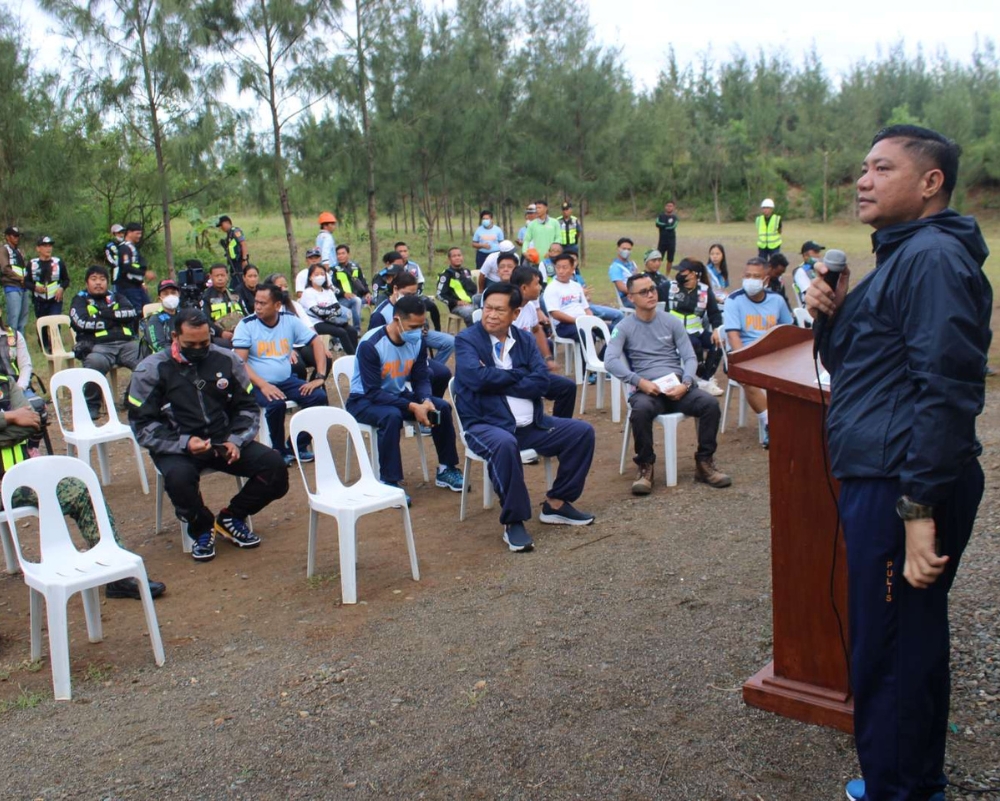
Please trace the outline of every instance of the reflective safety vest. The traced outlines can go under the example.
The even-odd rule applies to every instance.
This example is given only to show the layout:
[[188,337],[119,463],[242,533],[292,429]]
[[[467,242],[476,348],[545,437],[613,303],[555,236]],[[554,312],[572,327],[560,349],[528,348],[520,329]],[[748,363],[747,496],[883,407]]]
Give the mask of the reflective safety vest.
[[[90,302],[87,306],[87,311],[90,316],[97,316],[100,310]],[[107,327],[103,329],[95,331],[95,338],[103,338],[108,336],[110,332]],[[131,328],[126,325],[122,325],[121,329],[125,336],[131,338],[133,335]],[[115,301],[112,306],[113,311],[120,310],[119,302]]]
[[579,219],[572,215],[568,220],[562,217],[558,220],[560,232],[558,242],[564,246],[576,246],[579,234]]
[[[683,323],[688,334],[701,334],[704,330],[703,320],[707,310],[709,286],[698,282],[697,289],[690,292],[682,292],[676,282],[671,282],[669,301],[670,313],[679,319]],[[692,293],[696,293],[696,302],[693,310],[680,311],[676,308],[682,298],[688,298]]]
[[757,248],[767,250],[780,250],[782,243],[782,238],[779,229],[781,222],[781,216],[773,213],[769,219],[762,214],[756,218],[757,234],[758,234],[757,243]]
[[10,267],[14,274],[23,279],[26,272],[25,264],[20,250],[16,248],[12,248],[9,244],[4,243],[7,250]]
[[227,237],[224,244],[226,257],[232,272],[237,273],[242,273],[242,265],[243,259],[240,244],[238,237],[242,232],[239,228],[233,227],[227,233]]
[[64,276],[65,269],[60,259],[51,257],[51,274],[47,283],[42,284],[42,270],[39,257],[32,259],[29,265],[28,271],[31,278],[34,282],[34,294],[47,300],[54,300],[56,291],[60,289],[60,279]]
[[6,328],[6,337],[0,335],[0,370],[4,375],[13,377],[16,380],[19,376],[19,367],[16,358],[17,334],[12,327]]
[[229,315],[234,314],[244,315],[244,310],[239,302],[230,299],[216,296],[212,298],[209,309],[212,321],[218,321]]
[[449,287],[454,293],[456,297],[460,302],[471,303],[471,298],[466,291],[458,275],[454,275],[449,281]]
[[[15,465],[28,459],[27,452],[24,443],[17,444],[0,447],[0,463],[2,463],[2,470],[5,472]],[[0,401],[5,407],[9,408],[11,399],[11,386],[13,382],[11,378],[5,375],[0,375]]]

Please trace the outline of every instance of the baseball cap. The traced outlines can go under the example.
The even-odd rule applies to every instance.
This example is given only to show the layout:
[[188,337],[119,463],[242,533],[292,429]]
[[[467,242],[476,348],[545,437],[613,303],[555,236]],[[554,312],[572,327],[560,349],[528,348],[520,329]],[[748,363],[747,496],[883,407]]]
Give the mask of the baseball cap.
[[7,235],[20,236],[21,232],[16,226],[9,226],[5,229],[4,234]]
[[316,248],[311,248],[306,250],[305,257],[308,258],[317,257],[321,257],[322,253],[320,249]]
[[516,245],[511,241],[506,239],[499,242],[499,250],[501,253],[511,251],[511,252],[516,250]]
[[662,253],[656,249],[650,249],[645,252],[643,259],[645,264],[651,261],[651,260],[662,259],[663,257]]
[[537,211],[536,204],[532,203],[527,205],[525,209],[525,213],[536,213]]
[[179,287],[175,281],[171,279],[163,279],[158,284],[157,293],[160,294],[166,289],[173,289],[179,291]]
[[769,198],[765,198],[761,204],[761,208],[774,208],[775,206],[773,199]]
[[571,203],[567,201],[561,205],[562,210],[568,210],[573,208],[572,203]]
[[47,236],[42,236],[37,240],[36,245],[40,246],[43,245],[53,245],[54,243],[51,237]]
[[820,251],[825,250],[825,247],[815,242],[815,241],[810,240],[803,243],[801,248],[800,253],[804,253],[808,251]]
[[120,224],[116,223],[111,226],[111,233],[116,234],[124,231],[126,229]]

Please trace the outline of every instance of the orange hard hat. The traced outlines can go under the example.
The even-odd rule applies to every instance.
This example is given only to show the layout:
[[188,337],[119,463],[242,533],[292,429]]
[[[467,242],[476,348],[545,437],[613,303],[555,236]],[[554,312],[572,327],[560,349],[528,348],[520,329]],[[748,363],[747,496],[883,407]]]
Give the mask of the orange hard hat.
[[318,222],[321,225],[328,223],[337,223],[337,219],[334,214],[328,211],[324,211],[319,215]]
[[535,264],[538,264],[540,260],[540,256],[538,252],[535,248],[530,248],[524,253],[527,260]]

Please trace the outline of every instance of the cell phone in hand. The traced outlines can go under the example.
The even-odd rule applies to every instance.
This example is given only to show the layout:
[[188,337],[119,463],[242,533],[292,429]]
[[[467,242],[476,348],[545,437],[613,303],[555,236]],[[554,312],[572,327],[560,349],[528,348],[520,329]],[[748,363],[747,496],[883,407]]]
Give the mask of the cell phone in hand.
[[431,426],[435,426],[440,424],[440,411],[436,409],[428,412],[428,418]]

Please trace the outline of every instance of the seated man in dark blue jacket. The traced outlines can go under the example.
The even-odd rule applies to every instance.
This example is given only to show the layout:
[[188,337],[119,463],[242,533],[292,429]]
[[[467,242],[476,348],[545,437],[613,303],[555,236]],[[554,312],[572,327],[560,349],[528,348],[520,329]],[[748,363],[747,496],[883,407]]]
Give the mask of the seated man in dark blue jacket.
[[461,493],[463,486],[462,472],[457,469],[458,457],[450,404],[433,394],[430,385],[426,343],[423,329],[426,309],[422,297],[404,294],[395,303],[391,323],[370,331],[358,342],[357,359],[346,408],[359,422],[377,427],[381,478],[384,483],[398,486],[403,474],[399,443],[404,420],[416,420],[421,426],[430,427],[439,462],[435,485]]
[[532,518],[531,502],[525,485],[520,450],[532,449],[542,456],[558,456],[559,466],[555,482],[544,501],[539,519],[543,523],[569,525],[590,525],[596,517],[576,509],[571,504],[581,496],[593,456],[595,437],[593,426],[581,420],[550,417],[544,414],[542,400],[549,386],[549,372],[531,335],[512,326],[521,306],[520,292],[510,283],[498,282],[488,287],[484,294],[483,319],[456,336],[455,403],[465,426],[466,445],[488,462],[490,479],[502,503],[500,519],[505,528],[503,538],[512,551],[530,551],[534,544],[523,522]]

